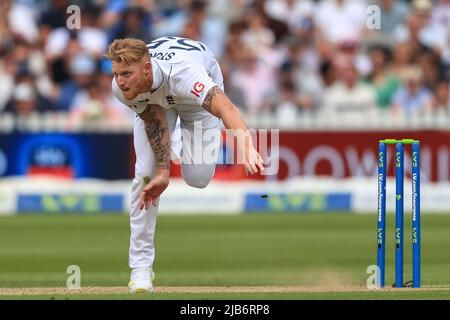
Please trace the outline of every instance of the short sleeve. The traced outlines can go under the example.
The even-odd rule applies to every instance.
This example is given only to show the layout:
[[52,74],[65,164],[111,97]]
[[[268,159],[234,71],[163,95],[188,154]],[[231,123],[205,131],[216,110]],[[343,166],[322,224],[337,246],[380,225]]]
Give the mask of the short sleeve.
[[189,64],[184,66],[173,69],[173,75],[170,80],[171,86],[176,97],[181,100],[190,102],[191,104],[202,106],[204,100],[209,90],[214,87],[219,85],[214,82],[207,72],[203,65],[193,64]]

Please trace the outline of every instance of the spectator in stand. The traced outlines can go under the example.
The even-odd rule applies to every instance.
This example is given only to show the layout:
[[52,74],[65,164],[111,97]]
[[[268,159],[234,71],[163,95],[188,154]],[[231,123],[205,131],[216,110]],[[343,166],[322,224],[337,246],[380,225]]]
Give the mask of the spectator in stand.
[[298,95],[298,100],[297,102],[303,110],[313,111],[318,107],[323,93],[323,88],[319,72],[318,73],[319,65],[318,56],[313,47],[305,40],[295,35],[287,37],[284,42],[286,49],[286,57],[280,68],[280,83],[287,83],[292,82]]
[[440,53],[441,58],[442,62],[446,69],[447,77],[450,77],[450,0],[437,0],[437,3],[433,7],[431,20],[436,24],[442,27],[447,33],[446,42],[444,47]]
[[189,10],[192,10],[192,0],[175,0],[176,4],[174,8],[170,10],[170,14],[167,14],[165,18],[155,22],[153,33],[154,38],[158,38],[164,36],[178,36],[182,33],[183,27],[187,20],[189,15]]
[[323,100],[325,90],[335,83],[336,79],[336,69],[334,59],[336,59],[334,45],[327,41],[319,41],[314,48],[313,54],[307,54],[308,58],[304,59],[305,55],[302,55],[301,64],[304,68],[300,71],[294,73],[295,77],[293,78],[297,88],[300,93],[300,98],[302,109],[311,111],[315,113],[320,110]]
[[273,47],[275,41],[275,37],[273,33],[270,29],[265,26],[265,21],[263,16],[253,9],[248,9],[246,15],[247,29],[243,32],[242,37],[242,42],[247,45],[251,46],[258,51],[266,51]]
[[202,41],[202,36],[204,32],[202,29],[205,22],[207,18],[207,6],[206,2],[200,1],[196,2],[192,2],[189,15],[183,25],[181,32],[181,36],[188,38],[197,40]]
[[322,108],[320,113],[321,117],[328,119],[332,118],[338,121],[344,121],[348,122],[356,121],[362,123],[377,114],[376,97],[376,93],[374,89],[366,84],[358,81],[358,73],[354,61],[339,61],[337,67],[337,81],[324,91],[324,98]]
[[282,123],[286,126],[291,127],[295,127],[298,123],[298,119],[302,109],[300,97],[297,91],[293,82],[289,81],[285,81],[281,83],[279,92],[276,98],[276,102],[274,106],[274,113],[278,123]]
[[208,15],[208,10],[209,2],[206,0],[189,0],[182,4],[185,8],[185,10],[181,10],[155,25],[154,32],[154,37],[157,38],[163,36],[179,36],[183,34],[189,35],[196,34],[199,36],[194,40],[198,40],[206,44],[218,58],[222,57],[224,49],[224,39],[226,39],[227,33],[227,26],[220,20]]
[[[107,32],[108,43],[111,43],[114,39],[123,37],[123,33],[138,34],[135,37],[139,38],[145,41],[150,41],[147,39],[152,38],[152,31],[154,19],[159,17],[155,12],[158,9],[154,0],[107,0],[105,1],[101,1],[103,4],[101,13],[100,13],[98,26]],[[164,3],[160,3],[160,5],[164,11],[167,6],[171,6],[170,1],[164,1]]]
[[66,27],[67,17],[66,13],[67,9],[71,4],[69,0],[53,0],[51,6],[45,11],[41,15],[39,20],[39,24],[40,34],[48,34],[53,30],[58,28],[62,28]]
[[3,1],[5,2],[0,2],[0,53],[2,53],[6,48],[10,46],[11,42],[13,42],[13,35],[10,27],[9,22],[8,14],[11,9],[11,1]]
[[400,42],[395,45],[393,51],[393,59],[391,69],[392,67],[393,72],[396,76],[402,83],[406,81],[406,77],[409,70],[413,64],[414,59],[412,50],[413,46],[410,42]]
[[372,0],[370,4],[374,5],[378,5],[380,9],[380,16],[381,28],[380,32],[385,36],[391,37],[394,30],[400,25],[404,22],[409,13],[409,7],[407,2],[403,0]]
[[365,53],[360,50],[361,42],[357,38],[351,37],[345,37],[335,44],[334,57],[333,57],[335,61],[346,63],[346,61],[352,60],[357,70],[360,75],[365,76],[370,72],[371,65],[370,58]]
[[52,30],[48,36],[47,42],[45,46],[45,52],[48,60],[52,62],[64,56],[69,43],[74,37],[77,38],[80,46],[80,50],[97,58],[101,58],[107,48],[107,37],[105,32],[98,27],[98,20],[100,13],[100,7],[90,5],[82,8],[83,15],[81,21],[80,29],[69,30],[65,26],[58,28]]
[[445,73],[449,76],[450,76],[450,31],[449,33],[447,47],[444,49],[441,55],[442,61],[443,64],[445,69]]
[[409,118],[431,112],[433,104],[433,97],[432,93],[423,83],[422,73],[419,67],[411,67],[408,71],[405,84],[398,89],[393,98],[393,104],[392,108],[394,117],[399,117]]
[[445,67],[446,71],[447,74],[450,75],[450,32],[449,30],[448,34],[446,46],[442,51],[440,57],[441,55],[441,60],[444,67]]
[[432,18],[433,0],[413,0],[412,6],[415,13],[419,17],[422,28],[420,32],[420,38],[422,43],[426,46],[432,49],[437,53],[440,53],[444,48],[447,41],[448,25],[436,23]]
[[439,114],[443,114],[450,115],[450,81],[447,79],[443,79],[438,82],[436,87],[434,91],[435,92],[433,104],[434,110]]
[[51,101],[40,94],[35,85],[35,78],[25,63],[24,65],[20,66],[15,77],[14,88],[11,99],[7,104],[4,111],[20,116],[26,117],[31,115],[31,114],[48,111],[56,111]]
[[397,27],[393,34],[396,43],[408,43],[409,47],[408,49],[411,51],[411,56],[413,60],[417,57],[422,53],[431,50],[423,44],[420,38],[420,32],[422,27],[420,23],[421,22],[416,13],[414,11],[406,18],[405,23]]
[[329,62],[331,63],[336,57],[336,48],[334,44],[324,39],[318,39],[316,43],[315,44],[315,50],[318,57],[319,64],[321,64],[325,62]]
[[247,107],[247,112],[251,115],[257,115],[267,111],[272,102],[277,90],[276,81],[276,74],[274,74],[274,69],[259,59],[259,56],[255,50],[251,47],[246,47],[242,49],[240,62],[236,69],[231,76],[231,81],[234,86],[245,88],[244,93],[244,100]]
[[3,5],[9,10],[8,15],[8,20],[10,29],[13,35],[22,39],[30,44],[34,44],[38,42],[39,34],[38,26],[37,26],[35,14],[33,11],[32,3],[26,3],[26,1],[1,0],[6,3]]
[[178,4],[181,0],[154,0],[156,1],[152,1],[158,8],[158,9],[163,17],[168,17],[173,14],[177,14],[176,13],[179,9]]
[[70,125],[75,128],[85,127],[99,123],[108,123],[113,127],[117,128],[127,123],[129,129],[129,123],[128,119],[124,118],[123,113],[118,109],[108,104],[106,97],[101,90],[99,83],[96,82],[77,94],[72,107],[69,112],[68,116]]
[[366,0],[360,0],[356,1],[350,0],[329,0],[327,1],[320,1],[315,11],[315,21],[318,27],[321,36],[331,42],[336,43],[348,38],[351,38],[359,40],[363,32],[366,28],[366,20],[367,16],[366,11],[367,5]]
[[272,31],[275,37],[275,44],[278,44],[289,32],[289,27],[285,20],[279,20],[271,17],[266,9],[266,0],[253,0],[249,5],[244,13],[244,18],[246,13],[249,9],[256,11],[257,15],[261,16],[264,21],[264,25]]
[[246,28],[246,24],[244,20],[236,20],[230,24],[229,29],[228,37],[227,38],[224,52],[224,56],[222,57],[222,61],[225,61],[230,64],[230,70],[239,63],[243,44],[241,40],[242,39],[242,35]]
[[268,65],[270,65],[274,68],[278,68],[282,62],[282,56],[279,51],[275,49],[275,36],[271,29],[266,26],[266,18],[258,11],[252,8],[248,8],[246,15],[247,28],[243,32],[239,41],[247,46],[252,47],[254,51],[258,53],[259,59],[263,61]]
[[135,38],[140,39],[147,43],[151,42],[152,38],[151,34],[148,27],[146,25],[146,12],[140,7],[129,7],[123,11],[121,20],[114,29],[116,31],[111,33],[113,34],[112,39]]
[[436,87],[438,82],[444,75],[445,71],[444,67],[441,63],[439,55],[433,51],[429,51],[420,55],[417,62],[421,69],[423,77],[423,82],[426,87],[431,90]]
[[31,45],[27,42],[19,38],[14,42],[14,48],[12,53],[18,65],[22,64],[26,64],[30,70],[36,78],[36,82],[37,88],[41,94],[42,94],[50,98],[53,86],[53,85],[49,76],[48,73],[47,63],[43,54],[39,47],[35,45]]
[[111,67],[111,60],[105,59],[100,62],[100,69],[95,77],[97,80],[87,87],[78,91],[75,96],[69,112],[69,123],[74,127],[82,127],[84,123],[93,124],[100,122],[106,122],[112,125],[113,127],[128,128],[132,127],[134,117],[134,113],[130,108],[126,108],[112,93],[111,88],[111,84],[113,77]]
[[103,5],[101,13],[99,17],[99,27],[105,30],[111,28],[120,21],[122,13],[128,6],[128,0],[105,0]]
[[372,69],[368,76],[366,77],[365,82],[375,88],[377,96],[377,106],[384,110],[389,109],[392,103],[392,97],[397,90],[400,84],[399,80],[391,70],[390,52],[388,48],[384,47],[372,47],[370,50],[370,54]]
[[47,68],[45,60],[41,52],[22,38],[19,37],[11,38],[4,48],[4,56],[3,63],[0,58],[0,81],[2,90],[2,94],[0,98],[0,111],[9,99],[12,93],[12,88],[14,81],[14,75],[22,65],[26,65],[27,69],[31,72],[36,79],[36,86],[40,93],[45,96],[50,96],[52,87],[52,84],[47,74]]
[[265,4],[265,12],[271,17],[277,20],[287,22],[291,33],[295,33],[295,32],[309,17],[313,15],[315,4],[312,0],[303,0],[299,1],[295,0],[268,0]]
[[450,0],[436,0],[436,2],[433,7],[432,10],[432,18],[433,23],[440,25],[448,31],[446,32],[450,32]]
[[325,88],[328,88],[334,84],[337,80],[337,74],[336,67],[332,62],[328,61],[325,61],[321,64],[320,69],[320,76],[323,84]]
[[[234,21],[241,19],[244,15],[245,8],[248,7],[253,0],[210,0],[209,11],[210,14],[218,19],[223,20],[228,27]],[[229,9],[232,8],[232,10]]]
[[96,62],[92,57],[86,54],[77,54],[70,62],[70,72],[71,78],[68,80],[62,83],[58,90],[58,93],[55,100],[55,104],[60,111],[68,112],[71,108],[77,93],[81,90],[87,89],[94,84],[97,67]]
[[[220,60],[224,72],[225,90],[234,97],[242,111],[257,116],[275,107],[276,112],[295,110],[292,114],[308,110],[321,112],[325,98],[337,92],[344,98],[367,91],[357,80],[353,85],[350,77],[362,78],[376,90],[376,100],[381,109],[390,110],[395,85],[408,84],[412,65],[422,70],[422,82],[434,97],[435,111],[441,110],[445,99],[445,81],[450,75],[450,0],[220,0],[101,0],[97,1],[75,0],[3,0],[0,6],[0,111],[12,98],[17,67],[26,62],[35,80],[35,89],[41,96],[48,97],[63,111],[69,111],[76,100],[77,110],[84,101],[99,100],[116,110],[105,91],[110,86],[108,73],[98,73],[97,63],[102,57],[109,39],[128,37],[140,38],[147,42],[163,35],[183,36],[196,39],[207,44]],[[366,28],[368,4],[377,4],[381,10],[381,29],[370,32]],[[81,29],[67,29],[67,6],[75,4],[81,7]],[[366,50],[375,44],[384,46],[392,51],[392,61],[382,49]],[[356,68],[356,75],[341,66],[349,59]],[[249,55],[246,48],[253,45],[253,53]],[[277,97],[285,107],[277,108]],[[23,98],[27,89],[20,89]]]
[[285,49],[285,56],[283,61],[280,67],[280,78],[281,82],[288,81],[293,81],[296,70],[300,67],[301,63],[301,57],[302,43],[300,38],[292,36],[288,36],[284,41]]
[[54,89],[53,96],[58,95],[58,87],[67,81],[71,79],[70,68],[70,64],[76,55],[81,54],[83,50],[78,39],[78,32],[70,32],[68,42],[64,51],[61,52],[56,55],[48,56],[47,54],[47,61],[50,77],[54,84]]
[[426,51],[433,50],[439,54],[445,47],[448,40],[447,34],[447,30],[439,24],[433,22],[431,18],[432,2],[431,0],[412,0],[412,9],[411,13],[407,18],[404,24],[398,26],[394,32],[395,39],[399,42],[405,42],[407,41],[413,44],[414,57]]
[[291,33],[301,38],[302,39],[311,46],[315,45],[316,41],[316,38],[317,30],[315,22],[312,16],[310,17],[306,17],[301,20],[295,27]]
[[231,70],[231,64],[225,61],[221,63],[221,68],[223,79],[224,86],[224,90],[227,95],[242,112],[247,112],[248,108],[245,103],[244,88],[237,86],[232,83],[230,79],[232,71]]
[[36,90],[29,84],[24,83],[16,85],[13,91],[12,98],[6,106],[4,112],[13,114],[19,117],[27,117],[31,115],[39,112],[44,110],[39,110],[40,106],[36,98]]
[[14,56],[12,53],[13,51],[13,42],[8,43],[4,43],[0,49],[0,86],[1,90],[0,99],[0,112],[4,109],[11,96],[13,92],[14,86],[14,75],[16,71],[16,66]]

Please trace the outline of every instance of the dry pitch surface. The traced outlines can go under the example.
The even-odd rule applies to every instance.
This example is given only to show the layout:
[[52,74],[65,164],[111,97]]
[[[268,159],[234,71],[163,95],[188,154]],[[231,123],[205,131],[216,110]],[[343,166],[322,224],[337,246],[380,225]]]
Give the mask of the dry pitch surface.
[[[445,291],[450,290],[450,286],[426,286],[419,289],[411,288],[396,288],[388,287],[380,289],[371,289],[361,286],[336,286],[332,287],[316,286],[236,286],[224,287],[202,286],[160,286],[155,288],[155,294],[186,294],[190,293],[197,294],[216,294],[239,293],[324,293],[367,292],[412,292],[435,291]],[[100,295],[123,294],[129,294],[126,287],[93,287],[82,287],[79,289],[55,288],[0,288],[0,296],[23,296],[46,295]]]

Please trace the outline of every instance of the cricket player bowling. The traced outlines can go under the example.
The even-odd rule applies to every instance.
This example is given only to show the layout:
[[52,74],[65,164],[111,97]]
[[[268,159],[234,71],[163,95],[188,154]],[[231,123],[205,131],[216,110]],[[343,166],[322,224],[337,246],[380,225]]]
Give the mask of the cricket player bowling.
[[[204,43],[185,38],[166,36],[155,40],[147,45],[141,40],[129,38],[113,40],[106,55],[112,62],[113,79],[112,90],[117,98],[136,113],[134,124],[134,144],[136,155],[135,174],[131,189],[129,266],[131,270],[129,293],[153,292],[153,266],[155,255],[154,239],[159,197],[169,185],[169,179],[172,142],[181,142],[181,165],[182,177],[188,185],[198,188],[206,187],[214,175],[216,163],[198,161],[192,152],[191,139],[179,139],[180,130],[197,139],[204,139],[194,135],[194,128],[200,124],[203,133],[208,130],[220,130],[223,122],[224,127],[235,132],[238,148],[247,174],[263,173],[264,168],[262,158],[255,148],[247,127],[242,118],[239,110],[224,93],[223,80],[219,64],[210,49]],[[213,151],[218,154],[221,140],[213,142]],[[181,129],[176,130],[178,120]]]

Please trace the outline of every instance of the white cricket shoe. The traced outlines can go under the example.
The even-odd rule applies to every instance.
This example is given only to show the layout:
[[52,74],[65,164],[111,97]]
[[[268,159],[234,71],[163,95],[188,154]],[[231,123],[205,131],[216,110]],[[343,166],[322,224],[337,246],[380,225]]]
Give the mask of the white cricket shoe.
[[131,272],[130,280],[128,285],[129,293],[150,293],[154,291],[152,282],[154,279],[154,273],[150,267],[143,267],[141,268],[133,268]]

